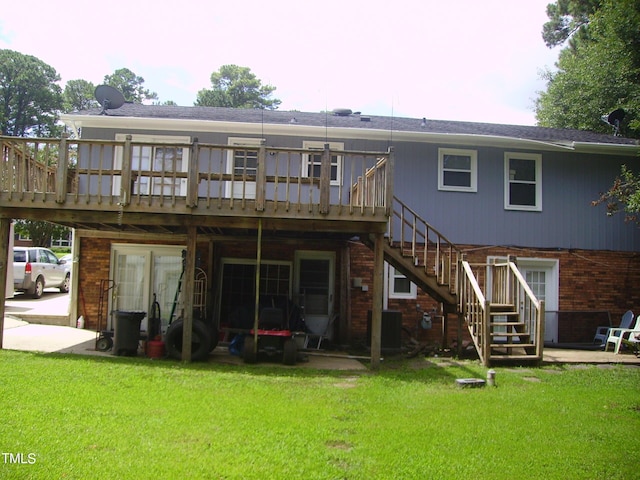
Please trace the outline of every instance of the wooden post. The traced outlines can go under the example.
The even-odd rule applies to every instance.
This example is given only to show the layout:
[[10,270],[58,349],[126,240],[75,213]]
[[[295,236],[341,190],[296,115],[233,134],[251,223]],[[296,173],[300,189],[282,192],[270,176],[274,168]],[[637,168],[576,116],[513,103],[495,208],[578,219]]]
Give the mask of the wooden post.
[[257,161],[256,184],[256,211],[264,211],[265,205],[266,183],[266,149],[263,139],[259,148]]
[[56,176],[56,203],[61,204],[65,202],[67,190],[67,174],[68,170],[67,151],[67,134],[63,134],[60,141],[58,161]]
[[491,348],[491,344],[492,336],[491,338],[490,311],[490,302],[487,300],[485,300],[483,312],[482,324],[481,329],[482,340],[481,345],[483,365],[488,367],[490,362]]
[[187,232],[187,243],[185,268],[182,287],[182,296],[184,309],[183,314],[183,329],[182,362],[190,362],[192,358],[193,313],[193,297],[195,273],[195,265],[197,238],[197,227],[193,226],[189,226]]
[[2,293],[0,297],[0,349],[3,349],[3,335],[4,325],[5,303],[5,292],[8,268],[13,268],[13,264],[9,265],[8,261],[10,238],[10,227],[12,220],[7,218],[0,218],[0,282]]
[[254,324],[253,328],[254,332],[254,353],[257,354],[258,348],[258,332],[259,320],[260,288],[261,251],[262,245],[262,220],[258,218],[257,246],[255,280],[255,293],[254,316]]
[[393,213],[394,183],[394,178],[395,156],[393,147],[389,147],[388,152],[388,157],[386,169],[387,171],[385,177],[386,181],[385,190],[386,197],[385,199],[386,215],[392,217]]
[[324,149],[321,160],[320,181],[319,183],[320,187],[320,201],[319,212],[326,215],[329,211],[330,197],[331,166],[331,159],[330,146],[328,143],[324,145]]
[[132,165],[131,161],[132,157],[132,148],[131,143],[132,139],[132,135],[126,135],[125,144],[123,148],[123,153],[122,170],[120,190],[120,197],[119,206],[126,206],[129,204],[132,187]]
[[380,368],[381,348],[381,337],[383,298],[384,256],[383,245],[384,237],[382,233],[376,233],[374,236],[374,261],[373,284],[373,301],[371,331],[371,366],[372,370],[377,370]]
[[191,146],[188,164],[187,194],[186,206],[192,208],[197,206],[198,200],[198,190],[199,182],[198,178],[199,146],[198,138],[195,137]]

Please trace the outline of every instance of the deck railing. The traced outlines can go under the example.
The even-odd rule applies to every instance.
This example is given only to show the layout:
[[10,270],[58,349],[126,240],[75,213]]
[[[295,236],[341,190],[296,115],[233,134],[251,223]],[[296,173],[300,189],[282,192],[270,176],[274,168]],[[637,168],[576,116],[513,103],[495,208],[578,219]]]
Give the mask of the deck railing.
[[393,167],[392,153],[332,150],[327,143],[324,149],[278,148],[261,145],[247,146],[204,144],[195,140],[191,142],[156,143],[135,141],[129,136],[123,141],[0,137],[2,156],[0,164],[0,193],[8,194],[10,199],[39,194],[51,194],[59,204],[70,202],[103,205],[161,207],[181,203],[190,208],[227,209],[242,209],[318,213],[357,214],[383,216],[388,214],[392,197]]

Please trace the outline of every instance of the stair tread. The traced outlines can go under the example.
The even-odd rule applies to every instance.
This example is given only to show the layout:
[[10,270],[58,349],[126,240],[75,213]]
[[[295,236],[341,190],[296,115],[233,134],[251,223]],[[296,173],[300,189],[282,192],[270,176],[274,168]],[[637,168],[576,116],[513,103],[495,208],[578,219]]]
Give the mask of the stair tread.
[[525,326],[525,323],[523,322],[490,322],[490,325],[493,326]]
[[530,355],[490,355],[488,360],[504,360],[508,361],[527,360],[541,360],[541,357],[536,354],[532,354]]
[[492,348],[523,348],[536,347],[536,343],[493,343],[489,345]]
[[526,337],[531,335],[529,333],[521,332],[491,332],[492,337],[493,336],[513,336]]

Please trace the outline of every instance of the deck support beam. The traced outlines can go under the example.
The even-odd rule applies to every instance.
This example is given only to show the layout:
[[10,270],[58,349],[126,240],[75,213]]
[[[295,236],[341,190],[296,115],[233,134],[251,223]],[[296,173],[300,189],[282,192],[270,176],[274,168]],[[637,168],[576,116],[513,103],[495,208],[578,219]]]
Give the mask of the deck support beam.
[[384,259],[384,236],[381,232],[374,234],[374,260],[373,283],[373,298],[371,330],[371,366],[372,370],[377,370],[380,368],[381,348],[381,330],[382,320],[383,298]]
[[257,354],[258,348],[259,309],[260,303],[260,273],[261,267],[262,245],[262,219],[258,219],[257,245],[255,279],[255,294],[254,317],[254,323],[253,327],[254,333],[254,353]]
[[0,284],[3,292],[0,298],[0,349],[3,349],[3,335],[4,327],[5,305],[5,293],[8,268],[14,268],[10,266],[7,260],[9,255],[10,233],[10,227],[12,220],[7,218],[0,218]]
[[183,329],[182,362],[191,362],[192,358],[193,315],[193,294],[195,283],[195,266],[197,239],[197,229],[194,225],[188,227],[185,267],[182,289],[183,311]]

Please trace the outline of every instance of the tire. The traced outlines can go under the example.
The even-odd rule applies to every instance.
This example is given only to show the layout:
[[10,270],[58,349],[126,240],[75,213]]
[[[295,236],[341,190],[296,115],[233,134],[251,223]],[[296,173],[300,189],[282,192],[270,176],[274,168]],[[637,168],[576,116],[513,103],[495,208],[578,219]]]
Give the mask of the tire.
[[211,343],[209,348],[209,352],[211,352],[217,347],[219,340],[219,334],[218,329],[214,327],[214,328],[211,329]]
[[255,341],[253,335],[249,335],[245,337],[244,342],[243,349],[242,353],[244,362],[251,364],[256,363],[257,359],[257,353],[255,349]]
[[[192,361],[197,361],[206,360],[209,356],[211,341],[211,337],[207,327],[201,320],[193,320],[192,334],[191,355]],[[167,330],[165,338],[167,353],[172,358],[182,360],[182,347],[184,322],[181,318],[172,323]]]
[[71,275],[67,274],[62,284],[59,288],[59,291],[62,293],[69,293],[70,287],[70,276]]
[[105,352],[109,350],[113,347],[113,341],[110,337],[106,337],[102,336],[104,337],[100,337],[96,343],[96,348],[98,351]]
[[44,281],[43,279],[40,275],[36,280],[35,282],[34,289],[33,293],[31,294],[32,298],[37,299],[41,298],[43,294],[44,288]]
[[292,339],[288,339],[284,341],[283,350],[283,363],[286,365],[295,365],[297,357],[297,346],[296,342]]

